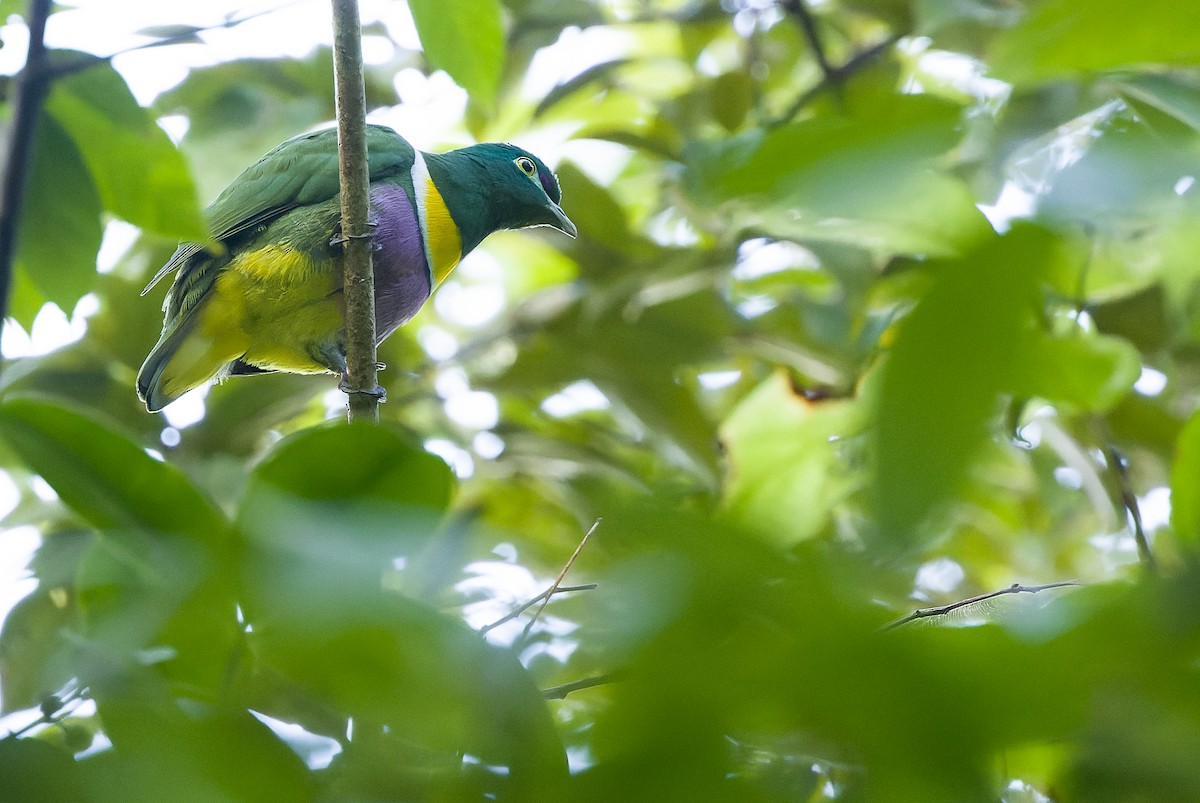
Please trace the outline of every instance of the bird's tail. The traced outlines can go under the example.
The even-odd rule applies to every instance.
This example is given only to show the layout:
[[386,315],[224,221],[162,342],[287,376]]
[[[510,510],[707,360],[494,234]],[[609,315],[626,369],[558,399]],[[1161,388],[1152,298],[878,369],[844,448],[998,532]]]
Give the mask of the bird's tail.
[[192,315],[174,327],[168,327],[149,354],[138,373],[137,392],[149,411],[156,412],[189,391],[221,375],[244,352],[244,346],[227,338],[205,336],[203,322]]

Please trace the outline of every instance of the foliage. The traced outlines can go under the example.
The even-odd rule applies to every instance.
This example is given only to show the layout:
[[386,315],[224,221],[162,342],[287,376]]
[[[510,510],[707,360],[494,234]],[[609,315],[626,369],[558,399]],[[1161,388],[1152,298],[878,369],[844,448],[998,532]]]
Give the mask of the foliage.
[[[201,420],[174,426],[139,407],[132,377],[158,330],[160,293],[137,295],[180,237],[198,236],[200,204],[268,145],[332,117],[329,56],[215,63],[142,109],[110,62],[73,52],[54,55],[81,68],[56,81],[41,123],[10,315],[27,329],[47,301],[69,312],[88,293],[97,301],[84,338],[51,354],[9,362],[0,378],[0,463],[22,492],[4,527],[36,526],[42,542],[30,565],[38,586],[11,611],[0,634],[1,702],[33,724],[0,742],[0,787],[30,799],[206,800],[1179,800],[1200,798],[1200,556],[1199,293],[1200,82],[1191,5],[1146,0],[1133,16],[1113,0],[867,0],[614,3],[603,0],[413,3],[424,56],[398,48],[367,74],[369,109],[403,113],[394,72],[444,70],[470,97],[446,140],[538,137],[566,155],[557,167],[578,240],[534,232],[496,234],[446,284],[430,307],[380,348],[389,400],[379,427],[345,424],[321,377],[236,378],[209,391]],[[1008,587],[1072,579],[1083,585],[1016,595],[882,631],[909,611]],[[597,587],[563,594],[482,635],[478,631],[548,588],[595,520],[602,519],[561,583]],[[112,273],[95,271],[103,225],[115,216],[143,232]],[[155,118],[183,114],[190,126],[177,150]],[[464,297],[494,301],[495,315],[465,314]]]

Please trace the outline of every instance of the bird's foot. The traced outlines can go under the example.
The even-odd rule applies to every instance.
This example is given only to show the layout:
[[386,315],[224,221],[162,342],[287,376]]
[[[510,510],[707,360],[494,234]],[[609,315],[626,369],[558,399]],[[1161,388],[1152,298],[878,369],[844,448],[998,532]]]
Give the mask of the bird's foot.
[[[346,243],[352,240],[360,239],[371,240],[374,236],[374,231],[379,225],[377,221],[367,221],[364,226],[371,230],[363,234],[353,235],[345,235],[339,229],[329,241],[330,246],[335,247]],[[377,244],[372,243],[372,250],[378,250]]]
[[365,389],[351,388],[348,382],[348,378],[343,374],[338,385],[339,390],[349,395],[366,395],[374,398],[381,404],[387,401],[386,391],[382,386],[378,385],[373,389]]
[[375,367],[377,371],[382,371],[386,369],[386,363],[380,362],[376,362]]

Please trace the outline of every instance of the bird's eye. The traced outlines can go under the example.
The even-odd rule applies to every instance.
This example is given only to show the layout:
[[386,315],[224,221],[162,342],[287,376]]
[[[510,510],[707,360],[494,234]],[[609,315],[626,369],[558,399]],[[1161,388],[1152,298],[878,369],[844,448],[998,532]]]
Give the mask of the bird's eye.
[[519,169],[527,176],[533,178],[537,173],[537,168],[534,162],[527,157],[521,156],[516,159],[515,162]]

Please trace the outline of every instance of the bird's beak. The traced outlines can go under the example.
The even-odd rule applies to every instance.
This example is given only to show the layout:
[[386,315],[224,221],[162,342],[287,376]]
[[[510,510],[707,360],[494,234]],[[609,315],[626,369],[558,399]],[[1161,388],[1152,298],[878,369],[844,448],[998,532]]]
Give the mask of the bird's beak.
[[552,217],[552,220],[547,221],[547,225],[557,229],[572,238],[576,238],[578,234],[577,226],[570,220],[562,209],[556,204],[549,201],[545,207]]

